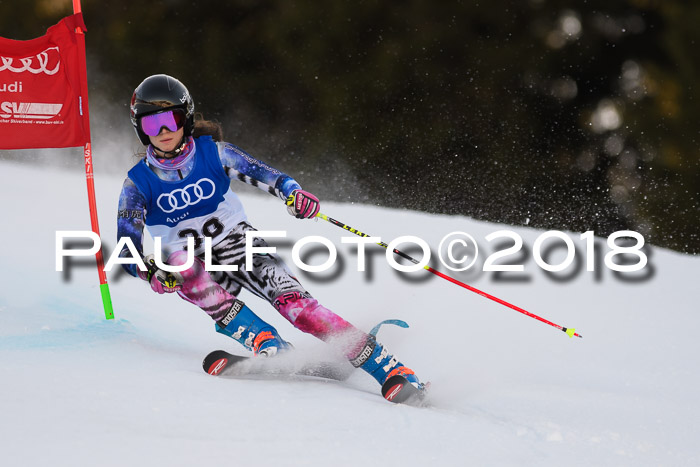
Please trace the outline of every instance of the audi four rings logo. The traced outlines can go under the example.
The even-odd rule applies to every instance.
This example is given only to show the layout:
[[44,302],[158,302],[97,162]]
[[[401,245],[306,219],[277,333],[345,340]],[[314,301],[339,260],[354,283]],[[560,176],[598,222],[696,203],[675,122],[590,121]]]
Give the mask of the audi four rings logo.
[[[21,65],[17,66],[15,59],[8,57],[0,56],[0,71],[8,71],[16,73],[22,73],[27,71],[33,74],[38,74],[43,73],[49,75],[54,75],[59,71],[60,65],[59,47],[50,47],[35,56],[17,59]],[[54,67],[48,53],[55,50],[56,52],[52,54],[57,57]]]
[[210,199],[215,193],[215,185],[213,181],[207,178],[204,178],[193,184],[189,184],[183,188],[176,189],[168,193],[164,193],[159,196],[157,200],[157,206],[165,213],[171,213],[176,210],[180,210],[198,203],[202,200]]

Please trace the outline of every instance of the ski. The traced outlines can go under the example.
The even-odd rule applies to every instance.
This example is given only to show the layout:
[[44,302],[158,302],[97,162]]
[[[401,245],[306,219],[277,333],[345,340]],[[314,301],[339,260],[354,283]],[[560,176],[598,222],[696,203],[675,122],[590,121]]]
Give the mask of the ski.
[[[202,366],[204,371],[210,375],[224,377],[243,377],[257,375],[262,376],[285,377],[314,377],[337,381],[346,381],[354,369],[348,362],[328,361],[301,363],[292,358],[285,358],[291,355],[283,355],[270,358],[262,357],[251,357],[232,354],[223,350],[217,350],[209,353],[204,359]],[[402,375],[395,375],[387,380],[381,387],[382,396],[389,402],[417,406],[426,406],[426,394],[430,383],[418,386],[411,383]]]
[[403,375],[396,375],[387,379],[382,386],[382,395],[387,401],[399,404],[405,404],[419,406],[426,406],[426,399],[427,391],[431,383],[422,384],[418,386],[410,382]]
[[335,362],[329,361],[311,362],[300,362],[291,355],[278,355],[274,357],[251,357],[232,354],[223,350],[217,350],[209,353],[204,359],[202,366],[205,372],[213,376],[238,377],[254,375],[287,377],[304,376],[321,378],[338,381],[345,381],[350,375],[354,369],[348,362]]

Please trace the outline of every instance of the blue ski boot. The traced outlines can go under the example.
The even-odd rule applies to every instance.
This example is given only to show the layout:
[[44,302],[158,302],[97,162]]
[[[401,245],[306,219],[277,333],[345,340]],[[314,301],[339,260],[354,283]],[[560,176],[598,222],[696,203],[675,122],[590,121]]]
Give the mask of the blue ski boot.
[[217,321],[216,326],[216,331],[232,338],[243,345],[247,349],[254,352],[254,354],[268,357],[274,355],[279,351],[290,349],[292,345],[283,340],[274,327],[261,319],[240,300],[235,300],[231,308],[224,317]]
[[413,371],[401,363],[396,356],[389,354],[388,350],[380,343],[376,341],[376,335],[380,327],[384,324],[394,324],[405,328],[409,327],[405,322],[398,320],[387,320],[380,323],[371,330],[366,342],[357,356],[349,361],[356,368],[361,368],[372,376],[382,387],[382,396],[390,402],[399,403],[419,404],[424,399],[428,385],[421,383]]

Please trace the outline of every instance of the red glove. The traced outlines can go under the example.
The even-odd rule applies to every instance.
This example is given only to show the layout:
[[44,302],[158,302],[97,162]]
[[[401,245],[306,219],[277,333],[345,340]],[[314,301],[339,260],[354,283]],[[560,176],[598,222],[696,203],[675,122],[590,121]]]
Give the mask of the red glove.
[[294,190],[286,199],[287,208],[289,213],[297,218],[315,218],[320,209],[320,203],[317,197],[307,191],[301,190]]

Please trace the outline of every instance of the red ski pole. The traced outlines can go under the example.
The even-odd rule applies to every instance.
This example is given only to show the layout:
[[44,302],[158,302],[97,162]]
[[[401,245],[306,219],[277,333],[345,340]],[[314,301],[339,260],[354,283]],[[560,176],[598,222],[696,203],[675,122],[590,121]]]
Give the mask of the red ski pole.
[[[575,337],[583,338],[580,334],[576,333],[574,328],[567,328],[554,323],[526,310],[476,288],[444,274],[426,265],[424,269],[448,281],[512,309],[532,318],[556,328],[564,332],[571,337]],[[316,216],[330,223],[361,237],[369,237],[371,236],[325,215],[319,212]],[[393,253],[414,263],[419,265],[419,261],[404,253],[394,248]],[[388,249],[388,244],[379,241],[378,245]]]

